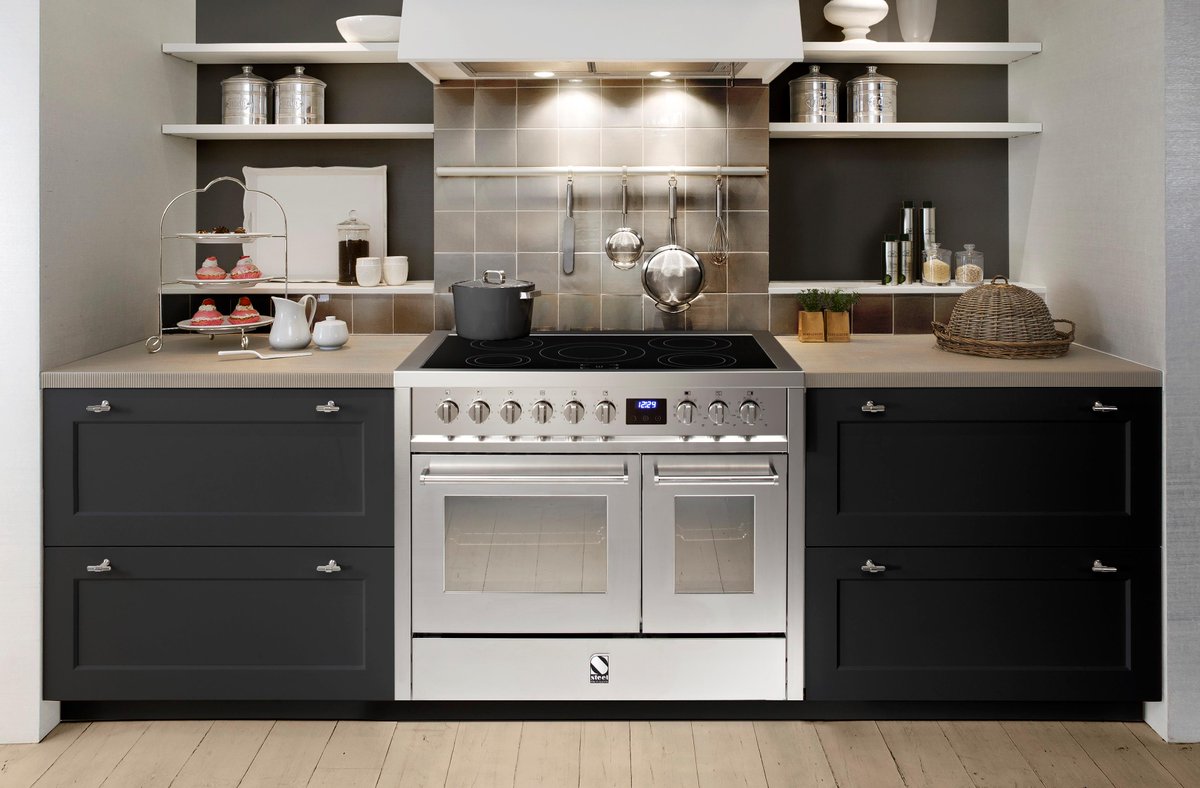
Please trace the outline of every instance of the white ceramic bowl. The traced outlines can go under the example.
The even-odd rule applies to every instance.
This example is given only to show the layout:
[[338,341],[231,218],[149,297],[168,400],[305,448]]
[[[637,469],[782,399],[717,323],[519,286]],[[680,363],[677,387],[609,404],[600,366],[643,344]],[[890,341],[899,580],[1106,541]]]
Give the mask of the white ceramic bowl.
[[341,18],[337,20],[337,27],[344,40],[351,43],[366,42],[397,42],[399,37],[401,17],[388,15],[360,15]]

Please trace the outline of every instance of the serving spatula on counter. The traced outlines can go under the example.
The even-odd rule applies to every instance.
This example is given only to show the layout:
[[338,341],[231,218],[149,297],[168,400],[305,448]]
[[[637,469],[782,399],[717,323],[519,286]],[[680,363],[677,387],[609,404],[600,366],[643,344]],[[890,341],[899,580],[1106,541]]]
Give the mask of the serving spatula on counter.
[[573,177],[568,176],[566,184],[566,211],[562,231],[562,273],[566,275],[573,275],[575,259],[575,221],[573,215],[574,200],[573,195]]
[[258,351],[250,349],[244,350],[230,350],[218,351],[217,355],[220,357],[256,357],[259,359],[266,360],[312,356],[312,351],[287,353],[263,354]]

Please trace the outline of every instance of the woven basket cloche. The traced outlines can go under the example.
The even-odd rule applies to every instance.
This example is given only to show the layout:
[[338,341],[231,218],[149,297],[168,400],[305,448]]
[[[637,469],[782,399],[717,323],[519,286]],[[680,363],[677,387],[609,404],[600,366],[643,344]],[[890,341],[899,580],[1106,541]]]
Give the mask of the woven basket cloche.
[[[997,276],[990,283],[976,286],[960,296],[953,310],[948,326],[939,322],[932,323],[939,348],[954,352],[997,358],[1052,358],[1065,355],[1074,339],[1075,325],[1072,321],[1052,318],[1044,300],[1032,291],[1009,283],[1005,277]],[[1070,326],[1069,332],[1057,330],[1055,323],[1064,323]]]

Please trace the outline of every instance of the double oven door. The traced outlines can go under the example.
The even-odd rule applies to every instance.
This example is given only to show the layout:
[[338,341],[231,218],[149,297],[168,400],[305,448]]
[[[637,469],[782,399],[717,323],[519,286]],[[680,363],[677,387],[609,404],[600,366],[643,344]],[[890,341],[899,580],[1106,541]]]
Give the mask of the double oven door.
[[783,633],[786,613],[786,455],[413,455],[413,631],[424,634],[638,634]]

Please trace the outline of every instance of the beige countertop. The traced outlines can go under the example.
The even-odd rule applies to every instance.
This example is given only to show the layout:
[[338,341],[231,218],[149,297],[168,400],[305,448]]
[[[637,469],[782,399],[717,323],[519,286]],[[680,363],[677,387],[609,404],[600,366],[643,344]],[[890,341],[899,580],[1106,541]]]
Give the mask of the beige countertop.
[[1162,385],[1162,372],[1079,345],[1073,345],[1065,356],[1055,359],[1010,360],[983,358],[939,350],[932,335],[856,335],[850,343],[802,343],[794,336],[777,337],[783,346],[805,371],[805,383],[807,388],[906,387],[1157,387]]
[[[297,388],[320,387],[360,388],[392,388],[394,370],[427,335],[353,335],[346,346],[336,351],[321,351],[310,345],[312,356],[264,361],[253,357],[218,358],[216,351],[238,349],[237,340],[227,337],[214,340],[199,336],[168,336],[160,353],[149,354],[140,342],[94,356],[42,373],[42,387],[47,388]],[[265,354],[272,353],[265,336],[252,336],[250,347]]]

